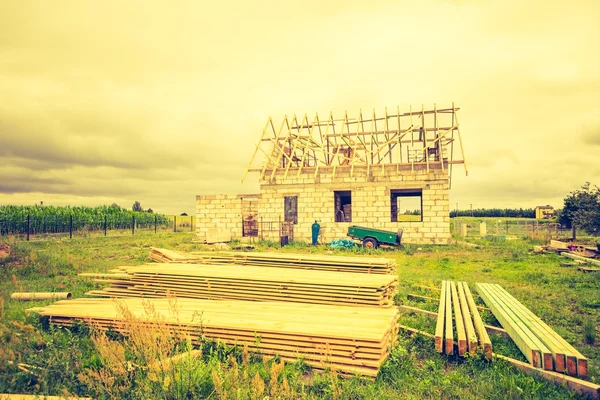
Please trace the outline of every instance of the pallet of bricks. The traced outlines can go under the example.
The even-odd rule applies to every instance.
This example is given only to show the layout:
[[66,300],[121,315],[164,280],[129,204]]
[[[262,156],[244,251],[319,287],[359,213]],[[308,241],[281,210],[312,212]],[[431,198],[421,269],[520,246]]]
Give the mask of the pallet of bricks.
[[[206,339],[245,346],[268,355],[278,355],[288,361],[295,361],[300,357],[310,366],[317,369],[331,368],[345,375],[359,375],[374,378],[396,342],[398,331],[398,310],[392,300],[398,281],[397,275],[385,274],[394,270],[394,262],[384,259],[265,253],[235,253],[189,254],[154,248],[150,257],[163,263],[121,267],[104,274],[84,274],[108,286],[101,290],[91,291],[89,295],[109,298],[82,299],[59,302],[36,311],[48,317],[51,323],[68,326],[78,321],[87,321],[103,330],[114,329],[127,334],[127,321],[118,311],[123,305],[141,320],[149,317],[144,314],[144,301],[160,312],[171,329],[187,332],[195,342],[200,342],[199,327]],[[173,318],[169,307],[171,294],[177,297],[177,319]],[[202,313],[202,321],[194,320],[198,313]]]

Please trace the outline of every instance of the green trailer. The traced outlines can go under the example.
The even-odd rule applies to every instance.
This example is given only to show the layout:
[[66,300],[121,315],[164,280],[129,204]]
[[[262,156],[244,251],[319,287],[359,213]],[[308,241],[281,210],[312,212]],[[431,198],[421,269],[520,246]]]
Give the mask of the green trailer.
[[400,246],[403,232],[401,228],[396,232],[387,231],[373,228],[369,228],[357,226],[350,226],[348,229],[347,235],[353,239],[361,241],[364,247],[369,248],[377,248],[381,245]]

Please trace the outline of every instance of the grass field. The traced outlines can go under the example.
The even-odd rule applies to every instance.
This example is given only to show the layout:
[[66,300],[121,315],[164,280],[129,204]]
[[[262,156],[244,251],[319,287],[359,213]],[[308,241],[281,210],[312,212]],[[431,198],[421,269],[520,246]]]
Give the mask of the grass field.
[[[26,308],[42,305],[50,302],[16,302],[9,299],[14,291],[69,291],[79,298],[97,285],[76,275],[81,272],[106,271],[119,265],[132,265],[147,262],[151,246],[187,251],[204,248],[192,242],[192,233],[160,233],[128,237],[93,237],[26,242],[5,240],[12,248],[11,255],[0,263],[0,392],[91,395],[100,398],[266,398],[386,399],[409,398],[454,398],[458,399],[503,398],[513,399],[528,398],[550,399],[578,398],[573,392],[544,380],[520,374],[506,362],[496,361],[489,363],[478,357],[462,359],[435,354],[432,339],[400,333],[400,344],[392,353],[374,383],[358,378],[340,379],[333,373],[309,374],[301,362],[284,366],[275,360],[265,361],[259,356],[249,356],[242,350],[208,343],[203,348],[204,356],[198,359],[187,359],[176,369],[154,374],[148,355],[154,339],[142,346],[139,341],[108,341],[89,333],[85,325],[71,331],[50,327],[34,315],[25,313]],[[409,246],[397,251],[338,250],[331,252],[327,248],[295,244],[280,250],[288,252],[311,252],[356,255],[367,253],[397,259],[400,282],[396,303],[437,311],[437,303],[409,301],[408,294],[438,295],[434,292],[420,291],[414,285],[439,286],[441,279],[465,280],[470,283],[481,282],[499,283],[551,326],[590,359],[590,381],[600,382],[598,335],[600,316],[600,274],[583,274],[572,267],[560,267],[561,258],[553,254],[536,254],[528,250],[535,244],[525,240],[479,242],[480,248],[452,246]],[[433,333],[435,321],[416,314],[404,313],[400,323]],[[509,340],[493,335],[494,352],[523,360],[517,348]],[[186,349],[187,343],[170,343],[169,348],[154,350],[163,356],[172,354],[173,348]],[[495,323],[493,316],[484,313],[484,319],[490,324]],[[260,243],[259,247],[266,248],[270,243]]]

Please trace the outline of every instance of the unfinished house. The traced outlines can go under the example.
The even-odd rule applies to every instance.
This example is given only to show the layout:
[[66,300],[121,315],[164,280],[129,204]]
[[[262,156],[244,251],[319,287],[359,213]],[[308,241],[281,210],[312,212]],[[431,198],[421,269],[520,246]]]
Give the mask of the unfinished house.
[[374,110],[369,116],[360,112],[355,116],[344,115],[336,118],[331,112],[328,118],[287,116],[277,123],[269,118],[261,134],[243,179],[250,173],[258,176],[261,193],[249,195],[218,195],[197,197],[197,235],[201,237],[224,230],[234,238],[253,237],[279,241],[282,235],[298,240],[311,241],[311,225],[317,220],[321,226],[320,242],[345,237],[349,226],[355,225],[394,231],[403,229],[403,243],[423,243],[446,244],[450,242],[449,192],[454,164],[465,165],[458,121],[458,107],[446,108],[395,110],[376,115]]

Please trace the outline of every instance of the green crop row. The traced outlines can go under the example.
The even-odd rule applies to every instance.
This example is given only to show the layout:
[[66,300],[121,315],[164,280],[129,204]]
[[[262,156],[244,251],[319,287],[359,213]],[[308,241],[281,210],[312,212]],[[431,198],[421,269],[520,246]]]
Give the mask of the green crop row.
[[137,228],[147,228],[169,226],[173,223],[165,215],[142,212],[136,212],[116,206],[104,206],[92,207],[78,206],[74,207],[68,206],[64,207],[48,206],[22,206],[6,205],[0,207],[0,234],[23,234],[27,232],[28,226],[30,234],[70,232],[71,222],[73,231],[83,230],[124,229],[131,229],[133,222]]

